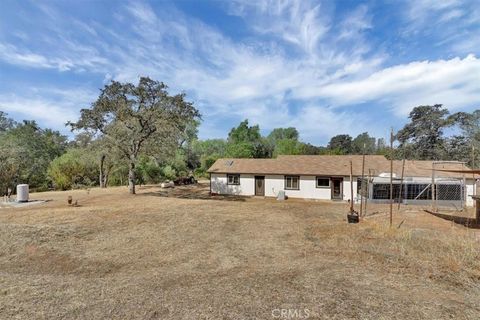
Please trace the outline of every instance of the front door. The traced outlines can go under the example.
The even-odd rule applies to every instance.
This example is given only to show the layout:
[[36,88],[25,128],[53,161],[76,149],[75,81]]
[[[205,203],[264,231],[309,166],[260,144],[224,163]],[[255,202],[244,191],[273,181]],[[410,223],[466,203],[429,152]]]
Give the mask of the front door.
[[339,200],[343,199],[343,194],[342,185],[343,179],[341,178],[331,178],[332,187],[331,192],[331,198],[335,200]]
[[255,176],[255,195],[258,196],[264,196],[265,194],[265,182],[264,184],[265,177],[263,176]]

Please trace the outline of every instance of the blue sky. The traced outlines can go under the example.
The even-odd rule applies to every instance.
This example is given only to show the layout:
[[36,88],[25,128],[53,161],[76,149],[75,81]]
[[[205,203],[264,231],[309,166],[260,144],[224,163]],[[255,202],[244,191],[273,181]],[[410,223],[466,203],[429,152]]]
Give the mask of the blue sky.
[[416,105],[442,103],[452,111],[470,111],[480,107],[480,6],[478,1],[445,0],[365,1],[271,1],[267,0],[130,2],[124,1],[29,1],[2,0],[0,14],[0,108],[16,119],[36,119],[40,124],[69,133],[63,123],[77,119],[80,110],[95,100],[101,88],[111,80],[135,82],[143,75],[165,82],[172,93],[185,92],[203,114],[203,121],[199,133],[201,138],[226,137],[228,130],[247,117],[252,124],[259,124],[264,134],[276,127],[296,126],[303,141],[324,145],[332,135],[343,133],[354,135],[367,131],[376,136],[388,136],[389,128],[400,129],[407,120],[408,112]]

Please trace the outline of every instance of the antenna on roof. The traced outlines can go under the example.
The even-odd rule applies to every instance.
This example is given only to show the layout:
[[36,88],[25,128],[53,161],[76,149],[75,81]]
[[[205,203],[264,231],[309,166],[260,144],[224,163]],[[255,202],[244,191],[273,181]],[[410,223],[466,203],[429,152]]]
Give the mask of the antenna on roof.
[[227,160],[226,162],[225,160],[225,165],[229,167],[232,166],[234,161],[232,160]]

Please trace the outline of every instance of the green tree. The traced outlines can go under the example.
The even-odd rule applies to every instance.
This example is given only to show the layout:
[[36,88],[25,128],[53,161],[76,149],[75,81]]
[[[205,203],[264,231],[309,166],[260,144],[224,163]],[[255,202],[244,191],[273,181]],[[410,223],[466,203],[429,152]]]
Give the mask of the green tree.
[[424,160],[435,160],[442,159],[446,155],[445,144],[445,140],[443,134],[444,129],[452,124],[451,118],[448,118],[449,112],[442,105],[438,104],[433,106],[419,106],[414,108],[409,115],[410,122],[408,123],[397,133],[396,138],[400,143],[399,148],[404,148],[411,144],[411,154],[415,159]]
[[7,193],[8,188],[13,189],[15,184],[18,180],[22,163],[22,157],[23,149],[12,141],[12,139],[7,139],[6,133],[0,131],[0,197]]
[[389,146],[388,148],[386,142],[384,138],[379,138],[377,139],[376,148],[376,154],[381,155],[387,155],[389,152]]
[[185,94],[169,95],[165,84],[143,76],[137,85],[113,81],[102,90],[100,96],[89,109],[82,109],[80,119],[75,123],[70,123],[73,130],[88,130],[101,134],[112,147],[116,149],[129,164],[129,172],[128,177],[130,194],[135,194],[135,186],[136,182],[135,169],[140,154],[153,155],[173,155],[185,137],[185,132],[192,121],[199,120],[200,114],[191,102],[185,101]]
[[450,121],[460,129],[461,136],[455,136],[448,138],[447,147],[449,154],[461,161],[469,162],[467,163],[474,168],[479,166],[480,136],[480,110],[476,110],[471,113],[460,112],[453,114],[449,117]]
[[304,153],[304,144],[294,139],[284,138],[286,139],[281,139],[277,140],[275,146],[273,156],[275,157],[279,155],[299,155]]
[[0,134],[0,149],[5,150],[2,154],[9,154],[8,158],[8,162],[17,162],[15,173],[11,178],[10,184],[14,185],[18,183],[26,183],[30,185],[32,189],[42,190],[48,188],[47,170],[51,161],[64,153],[67,145],[67,138],[56,131],[48,129],[43,129],[38,126],[35,121],[23,121],[22,123],[16,124]]
[[231,129],[228,135],[228,143],[237,143],[248,142],[255,143],[261,138],[260,129],[258,125],[250,126],[248,120],[244,120],[236,127]]
[[456,135],[451,137],[446,140],[447,159],[449,160],[467,162],[472,166],[471,159],[471,144],[469,140],[466,136]]
[[303,143],[299,142],[299,134],[296,128],[292,127],[286,128],[276,128],[271,131],[264,141],[265,149],[267,157],[275,157],[278,155],[290,155],[301,154],[303,151]]
[[350,135],[346,134],[341,134],[335,136],[331,138],[330,142],[328,143],[328,147],[330,150],[334,150],[339,154],[351,154],[353,150],[352,138]]
[[94,157],[83,149],[69,149],[66,153],[52,161],[48,169],[48,175],[52,180],[56,188],[64,190],[70,189],[75,187],[92,186],[96,184],[98,180],[98,169]]
[[206,140],[197,140],[192,143],[192,148],[193,152],[199,160],[199,168],[194,169],[196,176],[205,176],[206,172],[214,162],[218,159],[226,156],[226,152],[227,144],[226,140],[222,139],[208,139]]
[[244,142],[228,143],[227,146],[226,150],[226,154],[228,157],[235,158],[254,158],[256,153],[255,146],[252,142]]
[[371,137],[368,133],[369,132],[365,132],[360,134],[354,139],[353,138],[352,145],[353,153],[358,154],[363,154],[364,151],[365,153],[366,154],[374,154],[376,151],[376,141],[375,137]]
[[326,147],[321,147],[315,146],[309,143],[304,143],[302,148],[303,150],[303,154],[308,155],[319,155],[323,153],[325,148]]
[[228,136],[226,151],[226,156],[238,158],[263,158],[268,156],[268,150],[260,133],[259,125],[249,126],[248,120],[244,120],[236,127],[231,129]]
[[8,130],[13,128],[15,125],[16,124],[14,120],[10,118],[8,118],[8,116],[5,112],[1,111],[0,112],[0,133]]
[[273,129],[269,135],[266,137],[269,139],[275,141],[286,139],[289,139],[298,141],[299,139],[299,134],[297,129],[293,127],[290,127],[286,128],[277,128]]

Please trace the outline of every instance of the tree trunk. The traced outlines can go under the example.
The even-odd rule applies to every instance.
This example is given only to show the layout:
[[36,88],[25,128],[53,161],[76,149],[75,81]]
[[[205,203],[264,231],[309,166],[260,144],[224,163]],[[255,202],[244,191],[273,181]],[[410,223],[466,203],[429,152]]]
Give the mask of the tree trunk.
[[107,155],[102,154],[100,158],[100,171],[99,176],[100,188],[106,188],[104,172],[104,164],[106,156]]
[[129,174],[129,193],[131,194],[135,194],[135,184],[136,180],[135,173],[135,163],[133,162],[130,163]]
[[105,188],[107,188],[109,180],[110,170],[110,169],[106,171],[104,175],[104,182]]

